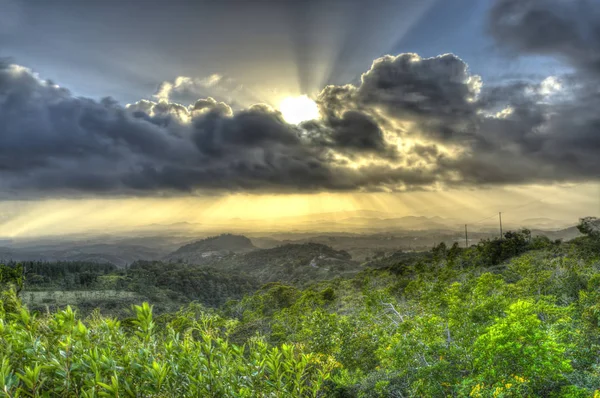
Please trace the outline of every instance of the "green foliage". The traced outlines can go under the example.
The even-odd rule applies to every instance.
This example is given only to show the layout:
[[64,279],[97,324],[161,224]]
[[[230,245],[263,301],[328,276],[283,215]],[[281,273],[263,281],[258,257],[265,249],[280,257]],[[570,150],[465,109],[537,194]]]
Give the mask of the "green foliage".
[[337,250],[325,245],[316,243],[307,243],[305,244],[287,244],[269,249],[238,252],[238,253],[225,251],[217,252],[198,252],[186,253],[183,259],[175,254],[167,258],[171,261],[182,261],[186,263],[207,266],[225,272],[250,275],[261,283],[278,282],[284,282],[299,285],[318,280],[330,279],[341,275],[354,274],[361,268],[359,263],[352,261],[351,256],[347,251]]
[[52,287],[64,290],[73,290],[92,287],[100,276],[118,272],[117,267],[111,264],[90,262],[70,261],[47,262],[41,261],[29,261],[20,263],[26,272],[28,288],[36,289]]
[[[126,270],[99,275],[91,287],[110,279],[153,300],[133,307],[130,314],[120,320],[101,316],[97,311],[82,320],[71,307],[43,314],[28,310],[12,292],[4,294],[0,308],[0,388],[6,396],[94,396],[315,397],[600,397],[600,263],[592,232],[570,243],[553,242],[523,229],[466,249],[440,244],[425,254],[396,254],[381,260],[379,269],[366,269],[350,277],[323,281],[320,276],[307,285],[272,282],[260,287],[248,277],[185,264],[138,263]],[[248,269],[276,269],[281,273],[315,268],[306,264],[324,253],[346,262],[344,253],[324,251],[320,246],[308,244],[270,251],[277,256],[265,258],[265,251],[239,257],[252,260]],[[168,302],[186,305],[177,311],[166,311]]]
[[530,249],[531,241],[531,232],[526,229],[517,232],[509,231],[505,233],[502,239],[498,238],[483,240],[475,247],[476,255],[476,265],[481,266],[491,266],[499,264]]
[[206,252],[220,252],[222,251],[231,252],[256,249],[255,248],[251,241],[246,237],[241,235],[225,234],[217,236],[209,237],[205,239],[188,244],[181,247],[170,255],[176,259],[184,259],[186,254],[191,254],[195,255]]
[[260,287],[255,278],[248,276],[221,272],[214,269],[178,263],[172,263],[166,264],[161,262],[139,261],[130,266],[126,273],[126,287],[151,299],[158,305],[164,306],[165,302],[173,301],[178,306],[191,301],[198,301],[206,305],[216,307],[222,305],[229,299],[236,299],[256,290]]
[[600,347],[599,265],[594,258],[582,256],[568,244],[532,237],[528,231],[507,232],[503,238],[487,241],[468,249],[440,245],[417,261],[409,259],[383,270],[364,271],[352,279],[318,283],[303,290],[295,289],[283,306],[270,296],[285,291],[280,285],[230,304],[227,314],[240,320],[232,329],[233,335],[251,325],[271,342],[278,344],[289,342],[301,344],[311,351],[332,356],[342,365],[327,384],[327,395],[337,397],[439,397],[452,396],[505,397],[538,396],[565,397],[592,396],[600,384],[600,361],[596,355]]
[[[0,303],[0,394],[9,397],[41,397],[52,396],[75,397],[164,397],[168,396],[213,397],[317,397],[327,379],[338,365],[331,357],[305,352],[301,346],[286,344],[276,347],[270,346],[260,339],[250,339],[244,347],[231,344],[205,319],[191,320],[177,316],[159,331],[154,320],[151,306],[146,303],[134,308],[135,316],[130,330],[114,319],[96,316],[83,322],[70,307],[42,318],[34,316],[24,307],[6,308],[5,301],[16,302],[9,292]],[[187,325],[182,330],[173,325]]]
[[18,264],[8,265],[0,264],[0,291],[9,288],[14,287],[18,293],[22,290],[24,282],[24,269],[22,264]]
[[534,303],[527,301],[520,300],[510,305],[505,317],[497,319],[486,331],[476,339],[473,349],[475,353],[474,362],[475,370],[473,378],[479,382],[477,385],[480,392],[489,387],[495,390],[499,386],[505,385],[510,382],[516,385],[515,381],[519,382],[519,390],[523,391],[540,392],[552,391],[554,386],[562,381],[564,375],[573,371],[570,362],[565,356],[566,344],[558,342],[551,328],[543,326]]
[[600,219],[593,217],[586,217],[581,219],[577,227],[577,228],[584,236],[573,240],[573,244],[578,248],[578,252],[589,257],[599,258],[600,254]]
[[596,217],[585,217],[580,219],[580,223],[577,225],[577,229],[583,234],[596,239],[600,239],[600,220]]

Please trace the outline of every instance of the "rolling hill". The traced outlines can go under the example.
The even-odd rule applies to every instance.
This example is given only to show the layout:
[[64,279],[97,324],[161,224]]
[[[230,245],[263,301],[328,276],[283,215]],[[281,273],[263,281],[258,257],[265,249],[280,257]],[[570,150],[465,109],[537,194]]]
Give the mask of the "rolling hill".
[[165,260],[171,262],[181,262],[199,264],[203,264],[210,261],[215,258],[220,258],[235,253],[242,253],[257,249],[248,238],[242,235],[222,234],[222,235],[211,237],[184,245],[175,251],[166,256]]
[[[351,275],[363,268],[358,262],[352,261],[351,255],[347,252],[342,250],[336,250],[326,245],[315,243],[293,244],[286,244],[268,249],[260,249],[250,250],[255,247],[247,242],[247,238],[240,236],[223,236],[208,239],[184,246],[167,256],[165,261],[172,262],[181,262],[194,265],[208,266],[224,272],[247,274],[263,282],[281,281],[291,283],[302,283],[312,280],[322,280],[344,275]],[[223,241],[233,243],[226,246]],[[237,248],[236,253],[231,247]]]

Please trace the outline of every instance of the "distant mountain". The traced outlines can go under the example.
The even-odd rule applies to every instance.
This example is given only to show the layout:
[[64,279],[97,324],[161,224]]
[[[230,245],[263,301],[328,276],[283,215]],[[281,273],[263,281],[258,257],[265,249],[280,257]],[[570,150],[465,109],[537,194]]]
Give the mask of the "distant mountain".
[[455,220],[442,218],[438,216],[433,217],[417,216],[408,216],[386,220],[385,224],[390,226],[395,225],[396,227],[411,230],[444,230],[449,228],[450,225],[453,229],[457,223]]
[[365,232],[365,230],[378,231],[413,231],[436,230],[446,230],[455,229],[458,224],[455,220],[438,217],[411,216],[399,217],[388,217],[384,218],[378,217],[353,216],[349,217],[336,219],[316,219],[304,222],[307,229],[322,231],[335,231],[346,230],[351,227],[353,231],[360,232]]
[[139,230],[151,229],[166,230],[172,230],[170,229],[179,230],[187,230],[197,228],[202,225],[197,223],[183,222],[176,222],[174,223],[163,224],[159,223],[155,223],[139,228]]
[[573,225],[573,223],[568,223],[564,221],[557,220],[548,218],[538,217],[540,218],[530,218],[522,220],[519,224],[524,227],[530,228],[545,229],[564,229],[569,226]]
[[[453,231],[462,229],[469,220],[448,217],[415,215],[402,216],[389,212],[370,210],[354,210],[347,211],[316,213],[293,216],[279,217],[276,223],[267,223],[268,229],[264,229],[264,220],[248,218],[233,218],[208,221],[204,224],[182,222],[170,224],[152,224],[145,228],[150,231],[188,234],[195,233],[215,234],[227,231],[242,234],[291,231],[302,232],[300,231],[324,233],[328,232],[337,233],[351,231],[356,234],[410,231]],[[532,218],[522,221],[505,220],[505,227],[516,229],[522,227],[527,227],[531,229],[550,229],[554,230],[573,225],[562,221],[545,218]],[[479,222],[469,226],[472,231],[485,231],[497,225],[497,219],[490,219],[483,223]]]
[[0,247],[0,262],[3,260],[10,260],[14,258],[15,254],[14,250],[10,248],[4,247]]
[[204,263],[206,259],[214,256],[221,257],[233,253],[247,252],[256,249],[249,238],[242,235],[222,234],[222,235],[211,237],[185,245],[166,256],[165,260],[173,262],[176,261],[192,263]]
[[281,241],[271,237],[252,237],[252,241],[254,245],[261,249],[268,249],[276,247],[281,245],[282,243]]
[[564,241],[566,241],[582,236],[576,226],[572,227],[554,231],[542,230],[532,230],[532,235],[543,235],[553,240],[557,239],[561,239]]
[[315,220],[320,219],[335,220],[353,217],[378,218],[386,218],[393,217],[392,213],[370,210],[347,210],[345,211],[329,212],[311,213],[298,215],[279,217],[277,219],[285,223],[297,221]]

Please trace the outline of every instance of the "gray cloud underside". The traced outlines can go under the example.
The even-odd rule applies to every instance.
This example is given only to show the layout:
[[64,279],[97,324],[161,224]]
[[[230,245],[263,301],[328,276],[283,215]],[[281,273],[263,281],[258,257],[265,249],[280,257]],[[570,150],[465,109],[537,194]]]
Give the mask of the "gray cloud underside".
[[5,196],[80,195],[92,194],[141,195],[226,191],[285,192],[411,190],[480,185],[541,183],[598,179],[600,172],[600,32],[598,8],[587,3],[586,17],[580,20],[581,4],[556,1],[506,0],[497,2],[490,15],[490,32],[505,49],[520,53],[545,54],[559,57],[573,67],[574,73],[556,80],[514,82],[489,86],[470,73],[464,61],[452,54],[427,59],[411,53],[379,58],[363,76],[359,85],[328,86],[317,96],[322,118],[295,126],[286,123],[278,112],[262,104],[235,112],[226,104],[207,97],[184,106],[175,102],[142,100],[125,108],[109,98],[99,101],[74,97],[67,90],[42,80],[25,68],[0,62],[0,189]]
[[507,50],[515,52],[557,56],[581,71],[600,76],[600,7],[596,0],[496,0],[489,16],[489,31],[499,44]]

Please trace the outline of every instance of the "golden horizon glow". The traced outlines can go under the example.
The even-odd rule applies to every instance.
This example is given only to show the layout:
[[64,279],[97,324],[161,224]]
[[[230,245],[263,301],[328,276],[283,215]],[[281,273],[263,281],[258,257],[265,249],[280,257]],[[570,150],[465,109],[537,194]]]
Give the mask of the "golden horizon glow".
[[[354,217],[357,228],[344,232],[360,232],[361,216],[348,213],[355,211],[379,211],[382,218],[410,216],[439,216],[457,221],[457,228],[481,218],[503,211],[503,220],[510,224],[529,218],[546,217],[575,223],[580,216],[596,215],[598,211],[597,195],[600,184],[592,183],[574,187],[569,185],[508,187],[473,190],[422,191],[401,193],[339,193],[295,194],[233,194],[218,196],[199,196],[159,198],[50,199],[35,201],[14,201],[0,202],[0,238],[18,238],[86,233],[144,232],[148,226],[187,222],[191,234],[209,234],[225,232],[261,233],[271,231],[320,231],[319,222]],[[369,221],[364,219],[364,227],[369,227]]]
[[283,99],[280,104],[279,107],[284,119],[289,123],[296,124],[309,120],[317,119],[319,116],[319,111],[316,102],[305,95],[295,97],[288,97]]

